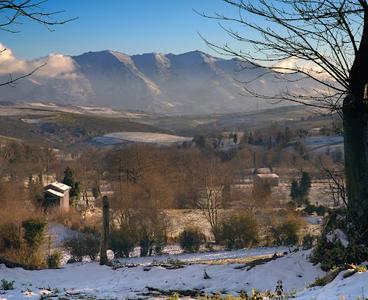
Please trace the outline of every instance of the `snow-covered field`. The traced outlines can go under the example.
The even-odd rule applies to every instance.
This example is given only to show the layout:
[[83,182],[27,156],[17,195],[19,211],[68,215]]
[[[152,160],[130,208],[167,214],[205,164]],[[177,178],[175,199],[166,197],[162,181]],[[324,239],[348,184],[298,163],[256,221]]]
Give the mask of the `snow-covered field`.
[[[368,273],[359,273],[344,279],[342,273],[332,282],[323,287],[307,288],[316,278],[325,275],[318,266],[314,266],[308,261],[309,251],[300,251],[291,253],[262,265],[258,265],[252,268],[242,268],[242,264],[238,262],[234,263],[212,264],[207,261],[223,260],[227,258],[242,258],[267,255],[277,252],[283,252],[285,248],[256,248],[245,250],[190,254],[168,255],[157,257],[124,259],[119,262],[130,266],[115,269],[105,266],[100,266],[95,262],[78,263],[65,265],[62,269],[56,270],[27,271],[19,268],[10,269],[0,264],[0,279],[14,281],[15,290],[0,292],[0,299],[39,299],[42,294],[48,294],[65,299],[95,298],[102,299],[151,298],[148,294],[148,287],[167,291],[180,290],[198,290],[208,293],[218,292],[237,295],[240,291],[245,290],[249,292],[254,288],[261,290],[274,290],[277,281],[282,280],[285,291],[295,293],[296,299],[305,300],[314,300],[336,299],[356,300],[360,297],[368,295]],[[177,259],[184,263],[183,268],[169,269],[159,265],[158,261],[164,262],[170,259]],[[204,279],[204,271],[209,275],[211,279]],[[204,261],[208,263],[199,263]]]
[[181,143],[187,141],[191,141],[192,138],[185,137],[167,134],[146,132],[117,132],[113,133],[107,134],[103,136],[94,138],[93,142],[101,144],[110,145],[120,144],[125,142],[144,143],[158,144],[167,145],[177,143]]

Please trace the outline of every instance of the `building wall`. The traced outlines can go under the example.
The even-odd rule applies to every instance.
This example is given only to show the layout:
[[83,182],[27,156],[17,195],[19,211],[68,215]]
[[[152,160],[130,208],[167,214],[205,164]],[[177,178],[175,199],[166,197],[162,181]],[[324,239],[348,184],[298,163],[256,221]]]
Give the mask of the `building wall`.
[[69,191],[66,191],[63,198],[60,198],[60,207],[62,211],[69,211]]

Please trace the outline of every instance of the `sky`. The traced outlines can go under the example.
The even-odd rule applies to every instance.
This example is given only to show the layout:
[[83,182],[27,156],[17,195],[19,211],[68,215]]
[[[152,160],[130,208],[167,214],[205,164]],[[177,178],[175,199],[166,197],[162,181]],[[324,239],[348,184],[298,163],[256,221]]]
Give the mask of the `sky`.
[[199,33],[211,41],[221,44],[231,41],[218,25],[217,21],[204,18],[195,13],[194,10],[211,14],[218,12],[228,14],[236,13],[234,9],[225,4],[220,0],[61,0],[49,0],[45,5],[45,11],[56,11],[65,10],[57,18],[66,19],[78,17],[78,19],[63,25],[53,27],[54,31],[50,31],[42,25],[25,21],[15,28],[22,32],[16,33],[11,33],[0,31],[0,43],[11,49],[16,57],[22,59],[31,59],[46,56],[50,53],[60,53],[68,55],[76,55],[90,51],[107,50],[105,49],[120,51],[127,54],[137,54],[150,52],[173,53],[181,53],[194,50],[200,50],[212,54],[216,53],[207,47],[198,34]]

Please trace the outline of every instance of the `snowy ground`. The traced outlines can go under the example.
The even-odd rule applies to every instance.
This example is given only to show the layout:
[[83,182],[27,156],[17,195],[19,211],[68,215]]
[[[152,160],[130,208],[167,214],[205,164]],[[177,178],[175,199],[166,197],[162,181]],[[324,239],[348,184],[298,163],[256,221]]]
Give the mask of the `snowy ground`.
[[[309,251],[301,251],[289,254],[277,259],[250,269],[242,268],[243,264],[238,262],[234,263],[212,264],[211,261],[216,262],[221,260],[270,255],[275,252],[282,253],[285,248],[257,248],[235,251],[227,251],[207,253],[168,255],[157,257],[124,259],[119,262],[131,266],[119,268],[115,270],[106,266],[99,266],[96,262],[71,264],[65,265],[62,269],[56,270],[27,271],[19,268],[15,269],[9,269],[0,264],[0,279],[5,279],[14,282],[15,289],[7,292],[0,292],[0,299],[39,299],[41,294],[48,294],[65,299],[95,298],[102,299],[108,299],[147,298],[148,287],[167,291],[178,290],[192,290],[196,289],[208,293],[220,292],[226,294],[237,294],[242,290],[251,291],[253,287],[262,290],[274,290],[277,281],[282,279],[285,291],[296,293],[296,299],[305,300],[314,300],[336,299],[356,300],[360,297],[368,294],[368,272],[355,274],[351,277],[344,279],[342,273],[332,282],[324,287],[314,288],[307,288],[316,278],[325,275],[318,266],[314,266],[308,261]],[[165,262],[169,259],[173,260],[177,259],[186,264],[182,268],[174,269],[168,269],[163,266],[158,266],[158,261]],[[212,278],[204,279],[204,271]]]
[[125,142],[144,143],[150,143],[164,145],[168,145],[176,143],[181,143],[187,141],[191,141],[193,138],[173,135],[168,134],[145,132],[116,132],[114,133],[110,133],[100,137],[94,137],[93,142],[106,145],[111,145],[120,144]]
[[[276,250],[282,251],[286,249],[264,248],[239,251],[195,254],[184,254],[150,258],[138,258],[126,259],[121,263],[138,264],[134,267],[125,267],[114,270],[110,267],[100,266],[96,263],[85,263],[65,265],[63,269],[57,270],[27,271],[20,269],[11,269],[1,266],[0,277],[10,281],[14,280],[16,289],[0,296],[5,299],[22,299],[27,292],[29,297],[38,298],[43,290],[53,290],[57,289],[58,295],[68,295],[81,293],[87,296],[98,296],[98,298],[126,298],[139,297],[147,291],[147,286],[164,290],[188,290],[197,289],[210,293],[220,291],[224,293],[232,293],[236,294],[243,290],[251,291],[253,287],[260,289],[274,289],[277,280],[283,280],[286,290],[302,290],[317,277],[324,274],[320,269],[306,261],[309,252],[302,251],[297,252],[262,265],[257,266],[248,271],[237,268],[242,264],[201,264],[197,261],[205,261],[252,256],[272,255]],[[181,268],[173,270],[158,266],[147,267],[159,260],[164,261],[169,258],[178,259],[188,264]],[[204,271],[208,273],[211,279],[203,279]]]

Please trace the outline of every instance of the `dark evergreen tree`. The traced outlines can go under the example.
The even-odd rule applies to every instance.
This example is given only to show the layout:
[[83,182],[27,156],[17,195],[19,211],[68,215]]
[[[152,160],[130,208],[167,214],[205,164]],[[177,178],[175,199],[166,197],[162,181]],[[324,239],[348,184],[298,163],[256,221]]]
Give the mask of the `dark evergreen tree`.
[[67,167],[64,172],[64,174],[63,183],[71,187],[70,193],[70,197],[78,199],[80,195],[80,187],[79,182],[76,181],[74,171],[69,167]]
[[300,197],[299,190],[299,185],[297,181],[298,180],[293,180],[291,184],[291,190],[290,195],[292,199],[293,200],[297,202]]
[[309,191],[311,187],[311,180],[310,175],[306,172],[302,172],[302,175],[299,186],[300,192],[300,194],[304,203],[307,202],[308,202]]
[[309,191],[311,187],[311,180],[310,175],[306,172],[302,172],[302,174],[301,178],[299,182],[297,180],[293,180],[291,184],[291,188],[290,195],[293,201],[295,201],[298,205],[307,204],[308,204],[308,199]]

